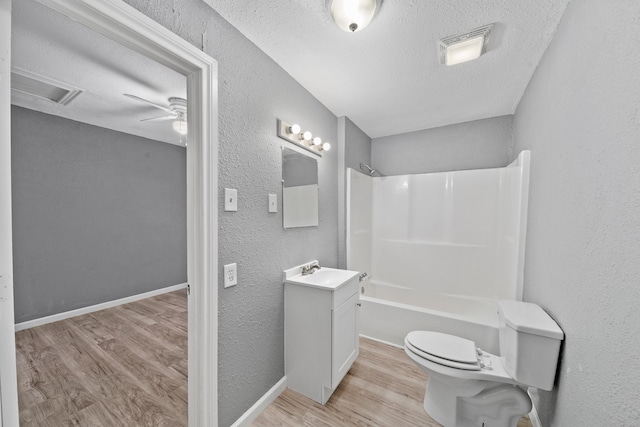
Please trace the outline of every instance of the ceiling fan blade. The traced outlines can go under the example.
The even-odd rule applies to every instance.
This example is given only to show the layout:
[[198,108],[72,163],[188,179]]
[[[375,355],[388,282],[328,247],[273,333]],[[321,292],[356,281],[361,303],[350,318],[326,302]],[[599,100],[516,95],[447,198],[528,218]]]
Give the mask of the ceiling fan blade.
[[167,115],[156,117],[144,119],[141,120],[141,122],[152,121],[171,120],[176,119],[178,115],[176,114],[172,114],[174,115]]
[[173,111],[169,108],[155,103],[140,97],[130,94],[123,94],[123,95],[135,100],[137,100],[148,104],[164,111],[171,113],[173,113]]

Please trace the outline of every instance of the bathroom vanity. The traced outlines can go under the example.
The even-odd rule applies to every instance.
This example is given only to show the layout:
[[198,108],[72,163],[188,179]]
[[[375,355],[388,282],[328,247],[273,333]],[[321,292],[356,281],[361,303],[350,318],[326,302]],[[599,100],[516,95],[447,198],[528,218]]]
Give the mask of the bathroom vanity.
[[358,279],[359,272],[322,267],[311,274],[301,275],[301,266],[284,271],[285,301],[285,370],[288,388],[300,393],[320,403],[325,404],[349,370],[359,353],[358,308],[359,304]]

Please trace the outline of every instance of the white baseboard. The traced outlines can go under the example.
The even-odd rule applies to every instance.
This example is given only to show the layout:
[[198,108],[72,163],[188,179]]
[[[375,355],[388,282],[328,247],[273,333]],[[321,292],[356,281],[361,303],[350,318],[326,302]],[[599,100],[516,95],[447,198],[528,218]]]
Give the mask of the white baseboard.
[[400,345],[399,345],[389,342],[361,334],[359,336],[363,338],[365,338],[374,341],[391,346],[396,348],[403,349],[404,347]]
[[268,391],[250,408],[230,427],[248,427],[287,387],[287,380],[285,376],[280,380]]
[[15,332],[19,331],[78,316],[133,302],[162,294],[184,289],[188,286],[186,282],[181,284],[175,285],[152,291],[116,300],[77,309],[44,317],[15,324]]

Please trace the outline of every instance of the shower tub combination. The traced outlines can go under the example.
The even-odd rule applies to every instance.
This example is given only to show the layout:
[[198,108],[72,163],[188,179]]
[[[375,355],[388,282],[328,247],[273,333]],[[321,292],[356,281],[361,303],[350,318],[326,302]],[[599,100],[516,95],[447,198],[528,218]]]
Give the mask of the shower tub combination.
[[521,300],[528,196],[530,152],[524,150],[513,163],[503,168],[472,170],[384,177],[372,177],[349,169],[347,183],[347,269],[368,273],[368,278],[361,283],[360,335],[402,347],[405,335],[412,330],[429,330],[452,334],[474,340],[478,346],[490,352],[499,353],[497,316],[497,301],[501,299]]

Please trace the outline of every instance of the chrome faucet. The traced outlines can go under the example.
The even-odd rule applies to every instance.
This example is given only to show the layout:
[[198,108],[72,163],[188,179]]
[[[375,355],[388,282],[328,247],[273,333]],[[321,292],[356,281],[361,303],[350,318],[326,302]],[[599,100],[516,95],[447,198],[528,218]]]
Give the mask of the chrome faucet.
[[301,273],[303,276],[313,274],[315,271],[320,269],[321,267],[316,263],[312,264],[310,264],[302,267],[302,273]]

